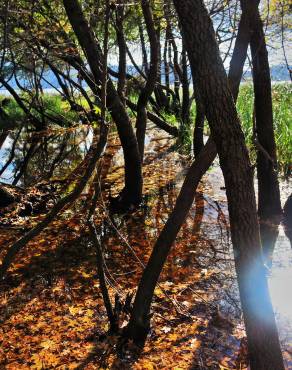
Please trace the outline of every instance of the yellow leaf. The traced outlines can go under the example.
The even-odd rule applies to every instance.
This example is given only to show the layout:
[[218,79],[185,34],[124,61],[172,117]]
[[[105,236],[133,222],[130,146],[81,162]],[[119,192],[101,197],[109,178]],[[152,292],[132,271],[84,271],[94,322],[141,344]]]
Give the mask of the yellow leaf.
[[40,343],[40,346],[44,348],[42,349],[49,349],[49,348],[51,349],[56,347],[56,343],[53,341],[49,339],[47,340],[46,340]]
[[70,314],[74,316],[75,315],[79,314],[81,312],[80,307],[78,307],[70,306],[69,309]]
[[99,107],[95,106],[94,108],[94,112],[98,115],[100,115],[101,111],[101,109]]

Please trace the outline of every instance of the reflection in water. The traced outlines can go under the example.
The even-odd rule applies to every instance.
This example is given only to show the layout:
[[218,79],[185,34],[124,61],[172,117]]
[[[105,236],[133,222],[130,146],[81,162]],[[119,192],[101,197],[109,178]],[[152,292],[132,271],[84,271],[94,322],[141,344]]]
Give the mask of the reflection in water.
[[49,130],[40,134],[32,133],[27,129],[23,130],[19,133],[11,132],[6,138],[0,150],[0,172],[1,174],[0,181],[11,184],[25,187],[34,185],[36,182],[53,177],[62,177],[68,174],[85,156],[92,140],[92,131],[88,126],[84,126],[71,129]]
[[272,223],[272,222],[268,220],[266,221],[261,221],[260,224],[260,230],[263,253],[265,263],[268,268],[271,268],[272,264],[273,256],[275,245],[276,242],[279,234],[279,225],[280,221]]
[[280,225],[279,232],[279,236],[276,242],[270,276],[269,277],[269,284],[271,296],[275,311],[277,316],[280,332],[282,339],[292,340],[292,291],[291,287],[292,281],[292,252],[289,241],[284,233],[283,227]]
[[[180,310],[205,325],[210,319],[210,309],[218,305],[224,313],[229,313],[232,318],[240,318],[236,279],[232,258],[233,256],[230,240],[227,206],[223,178],[219,168],[216,164],[204,178],[196,195],[194,203],[170,254],[161,277],[161,284],[169,293],[176,302]],[[110,285],[121,292],[131,288],[136,288],[142,269],[135,255],[145,264],[157,237],[175,203],[181,184],[186,165],[176,153],[167,153],[168,141],[147,138],[148,157],[144,164],[145,190],[146,196],[144,208],[129,216],[124,215],[106,219],[99,227],[101,241],[105,254],[106,268]],[[66,175],[85,159],[92,134],[86,127],[59,134],[53,133],[37,138],[34,151],[29,160],[24,174],[20,179],[19,184],[32,184],[40,179]],[[277,315],[281,338],[287,343],[292,340],[292,250],[281,226],[278,232],[278,225],[262,223],[261,228],[266,264],[270,267],[269,282],[272,299]],[[104,192],[117,191],[117,184],[122,181],[121,170],[123,164],[122,151],[114,146],[104,159],[106,164],[103,168],[102,179],[108,178],[104,183]],[[28,133],[22,133],[16,145],[14,159],[4,173],[7,181],[13,182],[17,175],[17,168],[22,164],[32,142],[25,148]],[[0,152],[1,168],[9,157],[15,134],[9,134]],[[171,311],[167,303],[161,304],[154,309],[163,317],[167,317]],[[222,342],[227,348],[232,340],[237,343],[235,333],[226,334]],[[200,355],[204,355],[204,338],[200,338],[202,351]],[[124,237],[122,239],[112,224],[112,222]],[[219,339],[214,337],[214,346],[218,346]],[[164,297],[156,296],[156,300],[166,301]],[[212,336],[214,331],[209,327]],[[127,285],[123,285],[126,277]],[[222,336],[222,330],[218,333]]]
[[289,238],[291,246],[292,248],[292,195],[291,193],[286,201],[283,209],[284,213],[283,221],[284,229],[286,236]]

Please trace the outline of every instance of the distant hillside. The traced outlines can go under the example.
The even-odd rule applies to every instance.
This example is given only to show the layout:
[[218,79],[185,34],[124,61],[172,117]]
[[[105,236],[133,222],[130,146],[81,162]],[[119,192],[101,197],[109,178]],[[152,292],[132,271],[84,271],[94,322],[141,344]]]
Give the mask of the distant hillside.
[[[280,65],[275,65],[270,68],[271,77],[272,81],[290,81],[290,78],[289,73],[286,66]],[[252,75],[251,71],[248,71],[244,73],[244,79],[247,79],[252,77]],[[292,66],[289,67],[292,69]]]
[[[271,75],[272,81],[290,81],[289,73],[286,66],[281,65],[271,66]],[[43,89],[51,89],[60,87],[58,82],[54,74],[50,71],[46,71],[44,74],[45,81],[42,82]],[[250,79],[251,77],[251,70],[244,72],[243,80]],[[17,89],[17,85],[13,77],[9,83],[13,88]],[[132,66],[128,66],[128,73],[135,74],[136,70]],[[170,77],[170,83],[173,84],[174,82],[174,76],[171,72]],[[4,93],[7,91],[0,85],[0,92]],[[118,70],[118,66],[111,66],[112,69],[116,71]],[[162,68],[162,82],[164,82],[163,70]],[[21,78],[19,78],[20,82],[22,83],[25,81]],[[82,84],[85,88],[86,85],[83,80]],[[189,77],[191,76],[191,72],[189,69]],[[72,79],[78,81],[76,77]]]

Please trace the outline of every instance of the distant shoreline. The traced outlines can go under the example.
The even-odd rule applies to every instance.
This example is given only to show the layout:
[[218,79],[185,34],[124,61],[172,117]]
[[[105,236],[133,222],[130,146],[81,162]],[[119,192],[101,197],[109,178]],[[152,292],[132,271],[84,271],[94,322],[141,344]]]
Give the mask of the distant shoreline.
[[[46,94],[55,95],[59,94],[58,93],[55,88],[43,88],[43,92]],[[292,82],[289,80],[272,80],[272,85],[281,84],[288,84]],[[0,89],[0,96],[11,96],[11,95],[8,90],[4,89]],[[252,83],[252,80],[250,79],[248,80],[242,81],[241,84],[247,84]],[[20,91],[19,89],[15,89],[15,90],[18,94]],[[173,86],[172,84],[171,86]]]

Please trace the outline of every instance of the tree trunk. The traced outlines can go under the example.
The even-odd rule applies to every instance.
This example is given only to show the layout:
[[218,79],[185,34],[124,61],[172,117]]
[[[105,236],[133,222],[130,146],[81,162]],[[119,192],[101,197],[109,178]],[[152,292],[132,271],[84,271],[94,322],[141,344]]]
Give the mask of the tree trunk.
[[127,49],[126,44],[124,33],[123,23],[124,15],[124,9],[123,2],[121,5],[116,8],[116,32],[117,40],[119,51],[119,73],[117,89],[118,94],[122,102],[124,103],[125,96],[126,78],[126,65],[127,67],[126,58],[126,53]]
[[170,249],[185,218],[193,202],[195,195],[195,191],[201,178],[212,163],[216,155],[216,147],[211,138],[201,152],[188,171],[174,208],[165,225],[156,242],[146,267],[143,272],[135,298],[130,321],[125,331],[125,335],[133,340],[139,345],[144,344],[150,328],[150,308],[155,287]]
[[147,117],[147,112],[146,107],[149,99],[155,87],[156,82],[157,78],[158,64],[158,42],[156,33],[154,25],[152,11],[150,5],[149,0],[141,0],[141,5],[146,25],[146,27],[150,43],[151,54],[150,57],[150,66],[149,71],[147,75],[147,81],[145,87],[141,91],[138,99],[137,108],[136,133],[138,144],[140,154],[141,162],[143,162],[144,152],[144,146],[146,129]]
[[[216,42],[213,28],[207,12],[202,2],[197,0],[174,1],[182,26],[183,35],[186,45],[192,70],[194,82],[198,85],[212,133],[215,140],[226,185],[232,237],[235,257],[235,262],[248,340],[251,364],[252,369],[262,370],[275,369],[284,369],[274,316],[270,300],[262,257],[253,184],[253,176],[246,147],[234,104]],[[157,248],[155,244],[156,255],[152,254],[148,265],[143,274],[134,303],[134,307],[128,329],[128,335],[137,340],[141,340],[141,334],[146,332],[149,325],[149,314],[152,297],[156,283],[169,249],[165,253]],[[150,275],[156,273],[156,279],[150,280]],[[149,274],[146,280],[145,275]]]
[[148,60],[146,47],[144,35],[142,23],[140,18],[139,23],[139,34],[141,43],[142,59],[142,70],[147,76],[148,70]]
[[[122,193],[122,202],[125,204],[140,204],[142,196],[142,169],[137,141],[129,118],[124,106],[119,97],[111,80],[109,79],[107,85],[107,107],[113,118],[116,124],[118,133],[120,138],[123,149],[125,162],[125,187]],[[78,40],[85,54],[97,87],[101,85],[102,75],[102,54],[99,46],[84,16],[78,0],[65,0],[63,1],[67,15]]]
[[186,0],[182,2],[178,0],[173,0],[182,25],[183,36],[187,48],[194,80],[198,85],[211,131],[219,154],[220,163],[225,181],[235,262],[242,305],[247,334],[251,366],[252,370],[284,369],[282,357],[274,315],[270,299],[262,256],[253,183],[253,175],[249,158],[240,124],[219,52],[211,20],[201,0]]
[[254,1],[246,0],[241,0],[241,8],[242,12],[238,28],[238,31],[236,39],[234,48],[234,52],[230,64],[229,73],[228,75],[230,88],[233,94],[235,100],[237,100],[238,95],[239,91],[240,81],[242,77],[243,70],[247,55],[247,51],[250,40],[252,24],[253,24],[255,14],[258,8],[259,0]]
[[181,116],[183,125],[189,126],[190,120],[190,99],[189,86],[188,73],[187,54],[186,50],[184,45],[183,44],[182,55],[182,92],[183,90],[182,99],[182,103]]
[[[256,137],[260,145],[265,151],[258,150],[257,155],[258,196],[258,213],[261,219],[266,220],[282,214],[281,206],[279,186],[276,169],[277,163],[276,147],[274,134],[273,121],[272,98],[271,83],[268,56],[262,22],[257,9],[250,44],[251,48],[253,71],[253,77],[255,100]],[[268,153],[269,157],[265,154]]]
[[204,145],[203,137],[204,129],[204,124],[205,118],[204,107],[199,95],[199,94],[194,87],[195,92],[196,110],[196,114],[194,131],[193,136],[193,150],[195,158],[198,156]]

